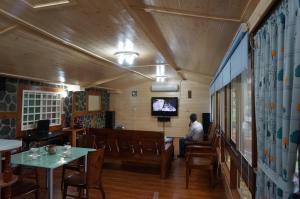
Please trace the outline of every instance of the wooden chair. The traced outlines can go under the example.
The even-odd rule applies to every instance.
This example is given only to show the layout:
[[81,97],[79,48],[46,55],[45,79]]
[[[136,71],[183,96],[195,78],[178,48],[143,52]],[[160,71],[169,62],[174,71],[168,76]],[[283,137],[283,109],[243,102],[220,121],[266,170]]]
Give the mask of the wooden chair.
[[24,166],[18,166],[13,169],[14,173],[15,174],[19,177],[16,183],[12,185],[11,189],[12,197],[13,198],[17,198],[15,197],[22,198],[26,196],[26,195],[34,193],[35,197],[35,199],[39,199],[40,198],[39,191],[40,187],[39,187],[37,170],[36,168]]
[[205,170],[209,171],[210,175],[210,183],[212,187],[214,185],[213,181],[215,177],[215,171],[217,171],[219,162],[218,161],[217,147],[219,146],[220,139],[220,135],[216,135],[216,138],[212,144],[212,146],[208,146],[190,145],[186,147],[186,188],[188,188],[190,175],[191,175],[191,171],[192,169]]
[[64,179],[63,199],[65,199],[67,196],[76,197],[78,196],[71,195],[67,195],[68,188],[69,186],[76,187],[79,189],[79,194],[78,198],[82,198],[83,192],[85,189],[86,191],[86,198],[89,198],[89,190],[92,189],[97,189],[101,190],[102,198],[105,199],[105,193],[103,189],[102,182],[102,172],[104,156],[104,148],[102,148],[95,151],[92,151],[88,153],[87,158],[88,158],[87,163],[88,161],[87,174],[78,172],[71,175]]
[[207,146],[211,146],[215,139],[216,139],[216,135],[219,133],[219,129],[217,127],[214,123],[212,123],[209,128],[209,132],[208,136],[209,136],[208,140],[204,141],[196,141],[186,142],[185,144],[186,146],[193,145]]
[[[81,159],[71,162],[67,164],[63,165],[62,175],[61,184],[61,189],[63,189],[63,184],[65,176],[66,170],[76,171],[80,172],[83,170],[84,166],[84,161],[81,157]],[[78,147],[89,148],[97,148],[96,144],[96,140],[95,135],[90,135],[82,134],[84,135],[80,135],[78,141]]]

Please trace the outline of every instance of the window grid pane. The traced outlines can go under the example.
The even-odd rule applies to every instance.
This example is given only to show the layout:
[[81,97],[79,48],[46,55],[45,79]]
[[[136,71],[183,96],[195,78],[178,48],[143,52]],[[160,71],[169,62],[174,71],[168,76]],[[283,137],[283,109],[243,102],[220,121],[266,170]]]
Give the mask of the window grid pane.
[[22,130],[26,130],[30,129],[35,128],[36,124],[37,121],[41,119],[49,119],[50,121],[50,126],[59,125],[61,124],[61,111],[60,113],[61,107],[61,103],[60,94],[52,92],[36,91],[23,90],[23,101],[22,106],[23,104],[22,113]]

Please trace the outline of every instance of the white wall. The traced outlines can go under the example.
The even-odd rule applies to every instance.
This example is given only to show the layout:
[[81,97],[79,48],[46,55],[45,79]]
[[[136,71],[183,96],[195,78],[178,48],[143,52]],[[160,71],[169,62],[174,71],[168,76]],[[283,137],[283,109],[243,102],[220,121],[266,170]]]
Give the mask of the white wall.
[[[209,112],[209,96],[208,85],[189,81],[179,81],[176,83],[181,84],[179,92],[151,92],[150,90],[151,82],[144,83],[140,85],[123,90],[121,94],[110,94],[110,110],[116,111],[116,124],[120,124],[124,125],[126,129],[135,130],[144,130],[163,131],[163,124],[157,121],[156,117],[151,116],[151,97],[179,97],[179,109],[178,116],[174,117],[171,117],[171,122],[165,123],[165,134],[169,136],[174,136],[176,137],[183,136],[188,132],[189,116],[192,113],[197,113],[199,121],[202,121],[202,112]],[[138,97],[131,97],[131,91],[136,90],[138,91]],[[188,100],[188,90],[192,90],[192,98]]]

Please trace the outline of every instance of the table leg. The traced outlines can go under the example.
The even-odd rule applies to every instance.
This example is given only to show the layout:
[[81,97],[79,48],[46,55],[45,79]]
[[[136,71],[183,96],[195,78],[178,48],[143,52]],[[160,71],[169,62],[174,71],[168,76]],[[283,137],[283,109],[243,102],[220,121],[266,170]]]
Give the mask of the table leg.
[[[0,173],[2,173],[2,156],[0,152]],[[2,196],[1,191],[2,189],[0,189],[0,199],[1,199],[1,194]]]
[[[87,173],[87,155],[85,155],[84,158],[84,172]],[[84,189],[83,194],[86,195],[87,195],[87,191],[88,190]]]
[[84,171],[86,174],[87,170],[87,155],[85,155],[85,159],[83,160],[85,160],[84,167]]
[[[1,165],[1,169],[3,170],[3,174],[1,170],[0,173],[2,173],[3,181],[5,183],[10,183],[13,179],[13,175],[11,165],[11,153],[9,152],[5,152],[4,154],[4,158],[3,165]],[[3,189],[4,195],[4,199],[11,199],[12,197],[11,193],[11,189],[10,185]],[[2,162],[2,157],[1,160]],[[0,197],[1,199],[1,194]]]
[[53,199],[53,169],[47,169],[47,191],[48,199]]

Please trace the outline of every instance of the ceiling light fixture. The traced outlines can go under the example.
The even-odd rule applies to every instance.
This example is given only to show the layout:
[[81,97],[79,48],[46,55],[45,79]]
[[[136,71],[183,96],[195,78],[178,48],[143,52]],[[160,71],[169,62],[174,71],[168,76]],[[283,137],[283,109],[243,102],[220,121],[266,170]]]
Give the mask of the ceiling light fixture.
[[118,63],[121,65],[125,64],[127,65],[131,65],[133,64],[135,59],[139,56],[139,53],[131,51],[120,51],[113,54],[117,57],[118,60]]
[[156,82],[164,83],[166,78],[167,77],[156,77]]
[[156,68],[156,82],[161,82],[161,83],[165,82],[166,77],[165,72],[165,65],[157,65]]

